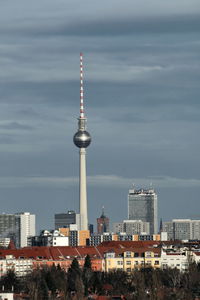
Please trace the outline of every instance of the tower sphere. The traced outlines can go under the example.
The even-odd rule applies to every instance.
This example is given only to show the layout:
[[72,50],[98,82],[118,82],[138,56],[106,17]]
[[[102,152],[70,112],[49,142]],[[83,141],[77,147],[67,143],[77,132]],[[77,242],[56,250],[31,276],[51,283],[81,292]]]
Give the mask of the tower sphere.
[[85,131],[78,130],[80,131],[77,131],[73,138],[74,143],[77,147],[81,148],[85,148],[89,146],[91,142],[91,138],[90,134],[87,131],[83,130]]

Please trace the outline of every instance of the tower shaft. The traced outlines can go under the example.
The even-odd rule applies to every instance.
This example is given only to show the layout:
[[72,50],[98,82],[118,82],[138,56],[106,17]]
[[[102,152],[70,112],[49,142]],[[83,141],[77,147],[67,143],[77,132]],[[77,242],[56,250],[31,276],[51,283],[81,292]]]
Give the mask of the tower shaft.
[[80,148],[79,155],[79,198],[80,220],[80,229],[83,230],[88,230],[88,222],[87,201],[87,192],[86,171],[86,148],[90,145],[91,141],[91,137],[90,135],[86,130],[86,125],[87,119],[85,116],[84,110],[83,91],[83,56],[81,52],[80,57],[80,115],[78,119],[78,130],[74,136],[73,140],[75,145]]
[[80,158],[79,165],[79,196],[80,214],[80,226],[81,230],[88,230],[88,224],[87,205],[87,192],[86,185],[87,187],[86,176],[86,152],[85,148],[80,148],[79,155],[79,160]]

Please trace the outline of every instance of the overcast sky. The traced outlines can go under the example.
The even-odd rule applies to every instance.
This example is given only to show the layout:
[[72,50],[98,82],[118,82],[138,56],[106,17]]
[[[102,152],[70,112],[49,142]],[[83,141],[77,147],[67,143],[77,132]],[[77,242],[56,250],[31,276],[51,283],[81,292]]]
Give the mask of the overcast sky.
[[29,211],[36,214],[38,229],[54,228],[54,213],[63,212],[71,209],[78,210],[78,150],[73,144],[73,136],[77,129],[77,118],[79,114],[79,54],[81,50],[84,54],[84,71],[85,107],[88,120],[88,130],[92,136],[92,144],[87,150],[89,221],[95,224],[104,204],[106,214],[113,223],[127,218],[127,193],[133,182],[137,188],[153,186],[158,193],[159,215],[164,220],[175,218],[200,218],[200,168],[199,164],[200,142],[199,136],[200,124],[200,0],[175,0],[171,1],[151,0],[104,0],[100,1],[60,0],[11,1],[0,0],[0,188],[1,212],[12,213],[22,211]]

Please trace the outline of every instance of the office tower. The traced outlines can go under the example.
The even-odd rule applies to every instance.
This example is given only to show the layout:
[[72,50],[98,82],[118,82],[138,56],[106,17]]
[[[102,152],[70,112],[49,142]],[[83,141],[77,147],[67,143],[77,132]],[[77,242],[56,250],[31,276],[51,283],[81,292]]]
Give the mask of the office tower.
[[156,234],[157,232],[157,195],[153,189],[141,189],[137,190],[135,189],[131,189],[129,190],[128,199],[128,219],[131,220],[140,220],[144,222],[149,222],[150,224],[150,234]]
[[99,234],[103,234],[105,232],[109,232],[109,218],[105,216],[104,210],[104,206],[102,209],[102,213],[100,217],[101,218],[97,218],[97,233]]
[[4,237],[9,238],[14,242],[17,248],[22,247],[26,247],[28,244],[28,240],[27,240],[29,236],[34,236],[35,234],[35,215],[31,215],[28,211],[23,213],[9,214],[1,214],[0,217],[0,237]]
[[80,229],[83,230],[87,230],[88,228],[88,221],[87,200],[87,193],[86,172],[86,148],[90,145],[91,141],[91,137],[90,135],[86,130],[86,125],[87,119],[85,116],[84,110],[83,93],[83,56],[81,52],[80,57],[80,115],[78,119],[78,130],[74,136],[73,140],[75,145],[80,149],[79,152],[79,197],[80,219]]
[[80,215],[75,213],[75,211],[71,210],[70,210],[66,213],[59,213],[54,215],[55,221],[55,229],[58,230],[60,228],[69,228],[71,224],[77,224],[78,229],[80,225]]

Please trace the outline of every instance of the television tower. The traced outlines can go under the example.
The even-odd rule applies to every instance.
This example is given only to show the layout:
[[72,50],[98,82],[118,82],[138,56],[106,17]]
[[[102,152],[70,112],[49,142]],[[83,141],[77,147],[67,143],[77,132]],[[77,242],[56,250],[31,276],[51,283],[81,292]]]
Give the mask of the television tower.
[[78,130],[75,134],[73,140],[75,145],[79,148],[80,148],[79,153],[79,199],[80,221],[80,230],[88,230],[88,224],[87,203],[87,194],[86,173],[86,148],[90,145],[91,141],[91,137],[90,135],[86,130],[86,126],[87,118],[86,118],[84,113],[83,80],[83,55],[84,54],[80,53],[80,115],[78,119]]

